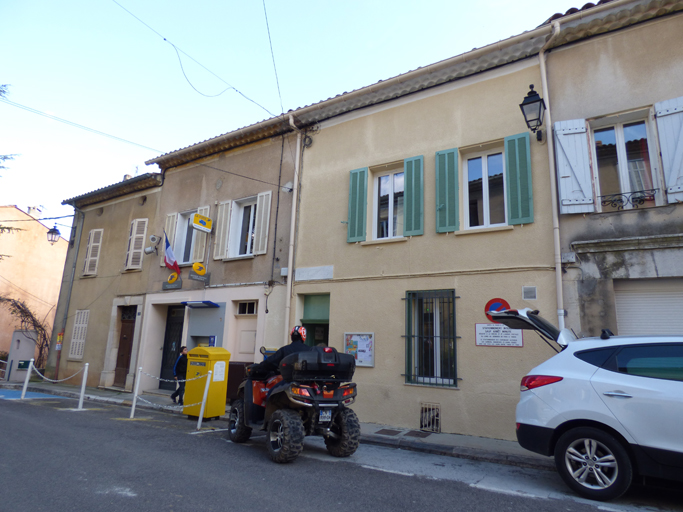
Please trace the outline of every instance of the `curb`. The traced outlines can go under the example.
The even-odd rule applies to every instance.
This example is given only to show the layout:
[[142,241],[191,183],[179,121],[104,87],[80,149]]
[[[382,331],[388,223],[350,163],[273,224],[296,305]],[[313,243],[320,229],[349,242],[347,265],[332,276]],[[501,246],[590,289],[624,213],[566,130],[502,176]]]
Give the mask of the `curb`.
[[515,455],[485,450],[431,443],[427,443],[417,440],[402,438],[388,438],[374,434],[365,434],[361,436],[361,443],[398,448],[407,450],[479,461],[550,471],[555,471],[555,465],[551,459],[543,459],[533,456]]

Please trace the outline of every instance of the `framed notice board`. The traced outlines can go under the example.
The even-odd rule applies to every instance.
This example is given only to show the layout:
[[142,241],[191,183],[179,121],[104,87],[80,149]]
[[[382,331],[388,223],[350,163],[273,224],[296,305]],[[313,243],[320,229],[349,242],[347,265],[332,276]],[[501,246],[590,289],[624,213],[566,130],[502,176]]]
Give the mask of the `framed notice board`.
[[374,367],[374,348],[375,346],[374,333],[344,333],[344,352],[352,355],[355,357],[357,366],[370,367]]

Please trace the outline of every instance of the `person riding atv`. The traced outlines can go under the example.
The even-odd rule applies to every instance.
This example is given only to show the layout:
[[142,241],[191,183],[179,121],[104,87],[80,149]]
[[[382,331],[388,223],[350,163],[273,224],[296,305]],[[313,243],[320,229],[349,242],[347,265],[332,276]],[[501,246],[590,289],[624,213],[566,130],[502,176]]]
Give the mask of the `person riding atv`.
[[306,334],[305,327],[295,326],[291,333],[292,342],[261,362],[248,367],[246,378],[239,386],[239,396],[231,405],[228,436],[232,442],[241,443],[249,440],[253,427],[266,432],[266,444],[272,460],[279,463],[292,462],[303,449],[304,436],[323,435],[329,453],[337,457],[348,457],[356,451],[360,438],[360,424],[354,411],[348,408],[356,399],[356,384],[351,381],[355,368],[355,358],[348,354],[340,354],[332,347],[309,347],[305,345]]

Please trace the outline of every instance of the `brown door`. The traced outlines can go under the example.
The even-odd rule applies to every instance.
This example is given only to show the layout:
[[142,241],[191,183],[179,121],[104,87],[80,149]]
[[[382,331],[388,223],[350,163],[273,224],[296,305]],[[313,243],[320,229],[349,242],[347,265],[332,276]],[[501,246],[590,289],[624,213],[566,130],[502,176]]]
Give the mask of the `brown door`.
[[130,306],[122,308],[121,332],[117,357],[114,380],[114,386],[121,387],[125,387],[126,377],[129,371],[131,358],[135,325],[136,306]]

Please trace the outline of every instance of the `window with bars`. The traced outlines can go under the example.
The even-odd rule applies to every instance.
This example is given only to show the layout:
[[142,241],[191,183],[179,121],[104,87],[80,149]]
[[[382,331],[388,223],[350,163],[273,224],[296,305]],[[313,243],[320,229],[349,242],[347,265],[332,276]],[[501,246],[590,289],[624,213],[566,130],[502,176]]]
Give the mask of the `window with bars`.
[[406,299],[406,383],[451,387],[457,387],[455,342],[456,338],[455,309],[455,290],[433,290],[429,291],[407,291]]

